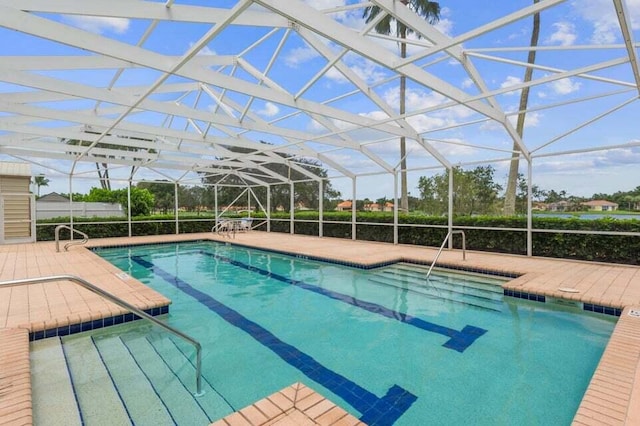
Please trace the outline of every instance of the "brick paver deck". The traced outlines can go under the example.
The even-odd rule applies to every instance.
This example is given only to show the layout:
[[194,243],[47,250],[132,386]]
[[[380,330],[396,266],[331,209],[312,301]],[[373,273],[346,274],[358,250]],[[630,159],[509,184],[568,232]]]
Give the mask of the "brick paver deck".
[[[624,309],[574,420],[574,424],[640,424],[640,318],[628,314],[634,309],[640,309],[640,267],[474,252],[467,253],[467,260],[463,261],[460,251],[444,251],[438,262],[450,266],[497,271],[520,275],[503,286],[508,289]],[[131,278],[120,278],[117,269],[85,248],[74,245],[67,253],[56,253],[54,243],[41,243],[0,246],[0,281],[60,274],[78,275],[145,310],[168,303],[166,298]],[[355,263],[370,264],[403,260],[430,263],[436,254],[436,249],[422,247],[259,232],[237,234],[235,239],[227,239],[210,233],[93,240],[88,243],[92,246],[132,244],[200,239],[218,239],[251,246]],[[76,286],[63,282],[16,288],[0,289],[0,329],[24,329],[32,331],[113,315],[119,308]],[[3,392],[4,381],[0,375],[0,415],[9,406],[21,403],[30,418],[30,395]],[[0,334],[2,350],[9,340]],[[11,358],[16,363],[25,361]]]

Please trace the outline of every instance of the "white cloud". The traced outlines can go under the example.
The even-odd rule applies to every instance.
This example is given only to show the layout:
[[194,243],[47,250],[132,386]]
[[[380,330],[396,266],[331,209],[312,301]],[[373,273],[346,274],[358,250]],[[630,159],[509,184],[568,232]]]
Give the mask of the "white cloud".
[[272,117],[276,115],[280,112],[280,108],[276,105],[270,102],[266,102],[263,108],[259,110],[255,111],[259,114],[268,117]]
[[[604,44],[614,43],[621,39],[620,27],[615,9],[611,0],[576,0],[572,4],[576,14],[593,25],[593,33],[591,39],[593,43]],[[633,31],[640,29],[640,0],[626,0],[627,9],[629,13]]]
[[314,49],[309,46],[302,47],[298,47],[290,50],[287,54],[284,59],[287,66],[291,68],[298,68],[302,64],[314,59],[320,56],[318,52]]
[[549,44],[559,44],[565,46],[573,45],[577,37],[575,30],[575,26],[571,23],[564,21],[555,23],[552,25],[555,30],[555,32],[548,37],[546,41]]
[[[507,76],[505,80],[500,84],[500,88],[506,88],[517,85],[522,83],[522,79],[518,77],[512,76]],[[516,95],[520,93],[520,90],[514,90],[516,91],[510,91],[503,94],[507,95]]]
[[[542,116],[539,112],[533,111],[526,113],[525,120],[525,128],[531,128],[536,127],[540,124],[540,120]],[[517,115],[509,115],[508,119],[515,128],[517,124]]]
[[473,86],[474,84],[473,80],[469,78],[466,78],[462,81],[461,86],[463,88],[469,88]]
[[325,77],[326,77],[338,83],[346,83],[349,81],[336,67],[332,67],[325,73]]
[[473,147],[468,145],[468,142],[463,140],[459,138],[447,138],[440,141],[431,142],[432,145],[441,153],[447,156],[455,156],[472,155],[477,153],[477,149]]
[[445,18],[441,18],[434,26],[435,28],[444,34],[451,37],[454,24],[450,19]]
[[[352,53],[348,53],[343,59],[344,64],[361,79],[367,83],[372,84],[382,80],[386,76],[382,68],[370,60],[363,58]],[[326,77],[338,83],[347,83],[348,79],[336,68],[332,66],[325,74]]]
[[380,66],[369,60],[362,59],[350,66],[351,70],[363,80],[370,84],[375,83],[385,78],[385,74]]
[[579,90],[581,86],[581,82],[575,82],[569,78],[565,78],[558,80],[548,83],[554,93],[558,95],[566,95],[575,92]]
[[76,15],[67,15],[64,19],[72,25],[89,32],[100,34],[111,32],[118,34],[123,34],[128,30],[130,23],[130,19],[122,18],[100,17]]
[[569,155],[554,158],[540,163],[541,170],[553,172],[574,172],[578,171],[583,175],[587,169],[599,169],[629,165],[637,165],[640,161],[640,148],[636,147],[630,148],[621,148],[611,149],[589,153],[585,153]]

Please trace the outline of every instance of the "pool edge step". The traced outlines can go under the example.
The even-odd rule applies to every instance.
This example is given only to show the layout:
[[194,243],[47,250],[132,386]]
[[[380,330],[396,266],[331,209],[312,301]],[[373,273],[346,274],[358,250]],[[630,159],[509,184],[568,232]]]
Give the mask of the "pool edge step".
[[45,426],[66,425],[70,426],[81,425],[82,421],[69,371],[66,362],[60,338],[56,337],[30,343],[30,366],[31,370],[33,419],[34,424]]

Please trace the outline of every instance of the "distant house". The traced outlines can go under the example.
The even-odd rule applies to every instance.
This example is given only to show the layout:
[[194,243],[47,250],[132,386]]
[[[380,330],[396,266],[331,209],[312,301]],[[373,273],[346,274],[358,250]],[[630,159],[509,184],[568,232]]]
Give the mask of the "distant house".
[[617,210],[619,205],[616,203],[605,200],[591,200],[593,201],[583,202],[580,204],[588,207],[590,211],[613,211]]
[[532,202],[532,210],[540,211],[544,211],[548,210],[549,207],[548,204],[547,204],[543,202]]
[[47,194],[39,198],[38,199],[39,202],[69,202],[68,198],[62,195],[55,192],[54,192]]
[[383,205],[377,203],[373,203],[365,204],[364,206],[364,210],[367,211],[380,211],[389,212],[393,211],[394,207],[394,204],[390,202],[387,202]]
[[336,210],[339,211],[350,211],[352,208],[353,204],[351,200],[347,200],[340,203],[336,206]]
[[560,202],[550,203],[548,205],[548,211],[557,212],[569,211],[569,208],[572,204],[566,201],[558,201]]
[[364,210],[367,211],[381,211],[381,207],[380,204],[376,203],[369,203],[364,205]]

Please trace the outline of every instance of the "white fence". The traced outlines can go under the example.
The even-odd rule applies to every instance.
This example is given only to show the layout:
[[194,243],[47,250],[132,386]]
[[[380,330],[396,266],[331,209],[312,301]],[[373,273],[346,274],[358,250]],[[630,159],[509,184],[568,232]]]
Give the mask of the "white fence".
[[36,217],[38,220],[43,219],[48,219],[58,217],[68,217],[70,214],[70,207],[74,217],[125,217],[126,215],[120,204],[112,203],[88,202],[44,202],[36,201]]

